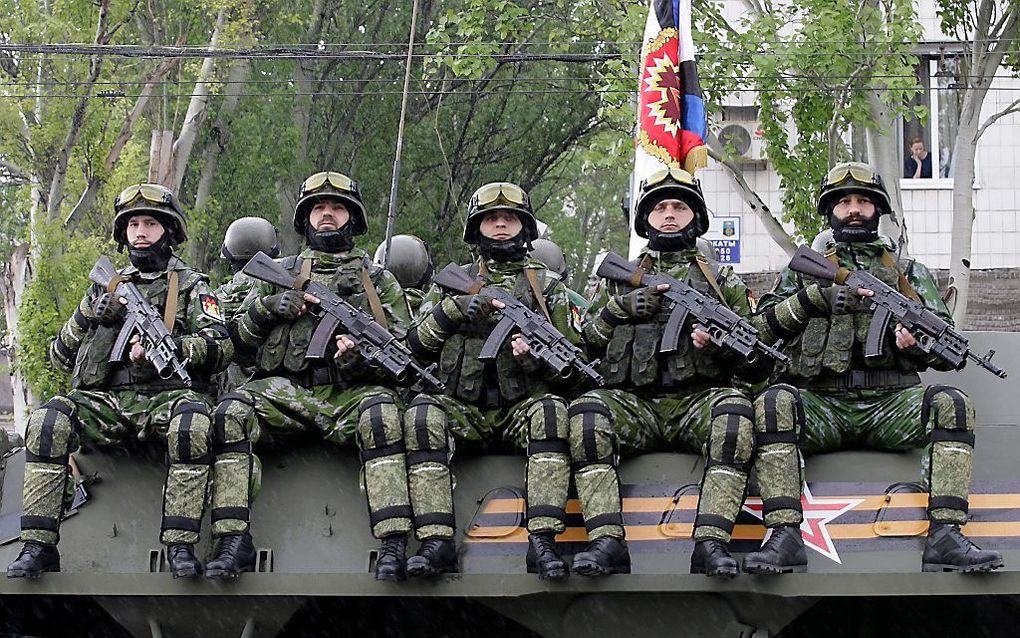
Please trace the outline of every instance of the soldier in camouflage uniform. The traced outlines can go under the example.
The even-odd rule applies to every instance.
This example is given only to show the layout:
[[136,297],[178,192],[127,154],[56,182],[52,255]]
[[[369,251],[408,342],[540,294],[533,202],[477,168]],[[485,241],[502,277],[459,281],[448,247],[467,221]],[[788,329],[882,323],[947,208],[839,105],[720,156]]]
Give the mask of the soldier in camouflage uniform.
[[142,345],[134,341],[123,362],[108,362],[125,317],[124,306],[108,292],[93,285],[61,330],[50,349],[52,364],[72,374],[72,391],[54,397],[31,414],[27,430],[22,535],[24,546],[18,558],[8,568],[7,577],[38,577],[43,571],[59,571],[59,522],[73,495],[73,481],[69,478],[68,457],[84,440],[103,447],[164,436],[167,440],[170,464],[164,491],[161,535],[174,577],[198,575],[203,569],[192,548],[198,540],[212,466],[224,457],[223,441],[214,436],[207,393],[211,374],[224,368],[232,355],[231,343],[206,276],[189,267],[174,252],[186,238],[186,223],[182,209],[171,192],[158,184],[142,184],[125,189],[115,201],[114,239],[121,247],[128,246],[131,265],[119,273],[133,282],[165,319],[177,345],[177,356],[186,362],[192,381],[190,385],[176,377],[161,379],[146,358]]
[[434,272],[434,265],[429,252],[428,245],[415,235],[396,235],[391,238],[393,256],[387,265],[385,242],[379,244],[374,255],[375,263],[382,265],[395,275],[402,288],[413,316],[416,316],[424,298],[425,293],[431,285]]
[[[669,286],[637,288],[603,281],[595,295],[583,333],[590,348],[601,355],[601,369],[609,389],[591,391],[582,398],[606,405],[624,454],[637,454],[657,450],[708,453],[694,533],[695,549],[692,558],[692,572],[724,577],[736,575],[739,568],[728,552],[727,543],[744,498],[746,480],[752,458],[754,414],[750,397],[733,387],[734,374],[751,381],[768,375],[768,365],[763,358],[753,365],[741,357],[711,344],[707,332],[688,325],[675,353],[659,353],[662,332],[669,315],[663,309],[662,294]],[[715,298],[743,317],[751,317],[748,289],[732,270],[704,257],[697,246],[697,238],[708,230],[709,218],[699,183],[687,171],[663,169],[642,182],[634,223],[637,234],[650,240],[636,261],[648,272],[668,274]]]
[[[413,501],[416,512],[442,512],[450,536],[454,525],[448,466],[444,464],[447,442],[410,436],[425,423],[438,423],[468,449],[527,451],[527,528],[530,533],[526,568],[546,580],[567,577],[567,567],[555,548],[554,537],[565,530],[568,487],[573,473],[590,540],[586,550],[574,556],[573,571],[590,576],[629,571],[630,562],[624,536],[612,433],[604,405],[593,400],[570,402],[563,397],[571,388],[554,384],[541,361],[530,356],[526,337],[517,334],[500,351],[493,365],[480,362],[477,355],[496,324],[493,314],[502,304],[482,295],[445,296],[434,286],[422,304],[420,321],[407,337],[412,350],[423,358],[438,361],[448,395],[420,395],[411,403],[405,419]],[[529,243],[537,237],[537,226],[527,193],[514,183],[498,182],[479,187],[470,201],[463,240],[477,248],[479,260],[467,267],[472,275],[483,277],[488,285],[505,289],[537,312],[544,314],[570,341],[581,343],[571,321],[567,289],[556,275],[528,257]],[[411,460],[421,453],[421,464]]]
[[[918,349],[914,337],[899,324],[885,336],[885,355],[865,358],[863,350],[873,312],[865,298],[871,291],[831,284],[785,269],[773,289],[758,303],[763,337],[790,339],[788,349],[793,362],[777,376],[782,383],[771,387],[756,399],[756,428],[760,450],[756,467],[765,507],[765,523],[777,529],[760,551],[746,557],[745,570],[771,574],[806,564],[799,532],[800,465],[795,444],[799,438],[806,454],[852,447],[897,451],[926,446],[925,467],[930,525],[922,560],[923,571],[986,571],[1003,566],[999,552],[979,550],[958,528],[967,518],[974,440],[974,405],[964,392],[946,385],[922,386],[918,373],[928,368],[948,370],[941,360]],[[907,296],[920,301],[950,324],[952,317],[939,295],[932,275],[920,262],[893,257],[891,243],[878,236],[879,217],[892,209],[881,178],[870,166],[857,163],[835,165],[822,184],[817,211],[828,219],[834,236],[825,253],[832,262],[852,270],[866,270]]]
[[[253,458],[249,447],[266,427],[269,435],[281,441],[303,431],[337,444],[359,444],[372,533],[383,541],[374,575],[381,580],[403,580],[407,537],[412,528],[400,398],[382,372],[371,366],[357,353],[358,344],[346,335],[338,335],[323,361],[309,361],[305,356],[317,320],[307,309],[318,300],[297,290],[280,291],[268,284],[259,284],[257,292],[228,325],[240,359],[251,362],[256,369],[254,378],[220,400],[215,412],[216,423],[244,455],[245,462],[233,465],[234,478],[224,482],[222,489],[231,494],[233,508],[245,514],[244,522],[231,521],[225,530],[236,534],[239,542],[230,570],[235,574],[252,566],[252,546],[246,523],[252,496],[245,490]],[[411,320],[400,285],[391,273],[373,264],[366,252],[354,246],[354,238],[367,232],[366,212],[356,182],[335,171],[311,175],[301,186],[294,214],[294,229],[305,238],[308,246],[300,255],[283,258],[280,262],[298,278],[308,277],[337,291],[345,300],[369,313],[400,338]],[[433,529],[419,521],[418,536],[429,539]],[[441,430],[431,436],[446,437]]]
[[[530,257],[544,264],[546,268],[556,273],[566,286],[569,278],[569,268],[561,248],[555,242],[541,237],[533,242]],[[571,315],[576,329],[580,332],[581,324],[589,306],[588,300],[582,295],[567,286],[567,291],[571,306]]]
[[[231,279],[217,288],[215,293],[219,301],[225,321],[229,322],[248,299],[257,293],[257,281],[241,272],[246,263],[260,251],[275,259],[280,255],[278,231],[269,221],[258,217],[241,217],[228,226],[221,248],[221,257],[227,260],[233,274]],[[227,369],[214,378],[219,397],[237,387],[249,378],[253,370],[243,367],[236,362],[231,362]]]

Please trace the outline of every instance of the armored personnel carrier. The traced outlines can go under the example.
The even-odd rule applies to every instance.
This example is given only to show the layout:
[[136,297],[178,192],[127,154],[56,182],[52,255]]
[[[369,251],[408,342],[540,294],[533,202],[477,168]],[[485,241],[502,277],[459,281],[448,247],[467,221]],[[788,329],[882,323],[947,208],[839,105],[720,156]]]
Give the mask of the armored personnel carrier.
[[[75,454],[81,483],[76,504],[62,527],[62,571],[33,581],[0,579],[0,635],[183,636],[435,635],[490,634],[494,636],[715,636],[742,638],[771,636],[1013,635],[1020,612],[1020,436],[1017,413],[1020,400],[1020,333],[969,333],[976,350],[997,349],[997,362],[1014,373],[1003,381],[973,366],[957,374],[928,373],[926,383],[949,382],[969,392],[978,407],[977,449],[968,535],[981,546],[1002,550],[1007,567],[991,574],[920,573],[920,557],[926,529],[926,495],[913,483],[920,475],[920,453],[888,454],[852,450],[807,458],[803,534],[809,549],[809,572],[775,577],[742,575],[726,582],[689,574],[690,538],[703,462],[691,454],[651,454],[623,462],[625,520],[634,573],[595,580],[572,576],[562,583],[546,583],[525,572],[524,463],[519,456],[458,458],[455,470],[461,573],[426,582],[382,583],[372,579],[376,542],[368,535],[367,512],[359,490],[357,454],[314,442],[283,450],[263,450],[264,484],[253,515],[253,535],[259,549],[257,571],[230,582],[172,579],[157,539],[164,468],[160,450],[143,447],[131,454],[90,449]],[[16,451],[6,457],[0,510],[0,567],[17,556],[24,453]],[[763,541],[760,501],[752,492],[735,529],[734,551],[749,552]],[[571,502],[569,528],[560,538],[572,553],[586,538],[576,502]],[[207,537],[198,552],[210,552]]]

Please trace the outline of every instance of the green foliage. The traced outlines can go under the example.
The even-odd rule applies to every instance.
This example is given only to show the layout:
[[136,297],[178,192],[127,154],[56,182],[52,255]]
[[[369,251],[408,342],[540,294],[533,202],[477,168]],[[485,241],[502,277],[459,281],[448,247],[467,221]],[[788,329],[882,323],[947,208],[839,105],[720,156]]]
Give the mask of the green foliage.
[[39,253],[47,256],[33,261],[35,276],[27,287],[21,303],[18,329],[20,337],[18,363],[19,372],[24,375],[31,389],[37,396],[46,397],[67,389],[69,378],[51,365],[48,353],[50,345],[64,323],[72,314],[89,286],[88,273],[100,254],[114,254],[112,243],[100,240],[95,237],[78,234],[67,236],[57,223],[41,226]]

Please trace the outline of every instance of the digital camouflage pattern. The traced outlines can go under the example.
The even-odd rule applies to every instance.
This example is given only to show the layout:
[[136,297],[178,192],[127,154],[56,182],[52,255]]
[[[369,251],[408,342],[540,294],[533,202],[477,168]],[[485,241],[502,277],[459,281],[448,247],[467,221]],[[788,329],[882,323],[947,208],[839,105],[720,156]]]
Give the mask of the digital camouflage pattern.
[[[106,447],[132,440],[166,438],[171,463],[165,488],[161,539],[163,543],[197,542],[212,463],[217,451],[213,438],[208,398],[197,390],[207,388],[210,375],[223,368],[232,355],[232,347],[220,314],[218,301],[209,289],[207,278],[175,258],[170,265],[180,280],[173,334],[195,383],[188,389],[179,379],[161,380],[146,361],[110,364],[108,359],[121,325],[100,326],[93,312],[94,301],[101,293],[97,286],[90,289],[59,333],[50,351],[55,366],[72,373],[72,392],[56,396],[31,414],[26,434],[26,461],[22,539],[53,545],[59,540],[59,522],[73,488],[68,471],[68,457],[83,441]],[[162,313],[166,301],[168,272],[140,273],[131,266],[120,272],[134,281],[144,296]]]
[[[441,413],[452,438],[464,449],[477,452],[504,450],[528,452],[527,480],[528,528],[531,532],[562,532],[565,528],[565,509],[572,468],[590,537],[623,536],[621,510],[614,444],[607,416],[598,416],[596,400],[581,402],[589,407],[581,410],[564,398],[573,391],[569,384],[553,383],[542,362],[532,357],[514,358],[509,341],[502,347],[494,364],[484,365],[477,358],[483,344],[498,320],[498,313],[476,323],[469,322],[452,299],[435,286],[426,295],[417,324],[409,335],[409,344],[419,357],[439,361],[439,373],[447,385],[447,395],[424,397]],[[551,320],[558,330],[576,345],[581,343],[568,291],[558,277],[536,261],[527,259],[514,262],[480,261],[466,268],[483,276],[489,285],[507,290],[535,311],[541,312],[524,270],[534,271]],[[435,490],[421,490],[440,494],[446,486],[437,479]],[[417,498],[412,488],[412,502]]]
[[[364,482],[373,534],[378,537],[411,530],[411,515],[401,416],[404,409],[395,391],[383,385],[390,381],[354,352],[334,360],[335,345],[332,341],[323,362],[310,362],[304,357],[316,320],[308,313],[288,323],[268,311],[261,299],[278,291],[272,285],[260,283],[232,319],[231,332],[240,354],[256,368],[256,378],[221,398],[215,414],[216,421],[224,424],[227,439],[250,445],[261,437],[280,442],[299,432],[310,433],[337,444],[347,445],[358,442],[364,467]],[[330,254],[307,249],[298,256],[281,260],[296,276],[303,260],[312,260],[310,279],[333,289],[353,305],[371,313],[371,305],[362,285],[362,269],[366,269],[380,302],[388,328],[397,336],[404,335],[410,319],[404,294],[393,275],[370,262],[365,252],[356,248],[344,254]],[[236,463],[224,481],[224,501],[213,507],[250,509],[251,496],[242,490],[250,484],[245,463]],[[227,519],[218,523],[225,532],[245,531],[246,521]]]
[[[241,272],[236,272],[231,279],[215,290],[225,322],[230,323],[241,307],[251,303],[258,290],[258,281]],[[249,379],[253,371],[251,367],[245,367],[232,360],[226,370],[216,375],[214,379],[214,385],[219,396],[231,391],[239,386]]]
[[[778,310],[819,283],[784,269],[772,291],[762,297],[758,308],[771,335],[791,339],[787,348],[793,359],[790,368],[776,371],[776,378],[799,389],[799,401],[781,401],[775,411],[774,423],[766,423],[759,413],[759,431],[767,427],[786,429],[805,427],[801,439],[804,452],[813,453],[853,447],[895,451],[927,446],[922,480],[930,489],[930,516],[935,521],[964,523],[972,468],[974,415],[973,402],[960,390],[946,386],[922,386],[916,372],[932,367],[945,370],[945,365],[918,349],[903,352],[896,347],[892,325],[886,338],[886,355],[871,361],[864,358],[863,349],[872,312],[864,303],[845,313],[832,313],[826,303],[824,314],[815,313],[806,321],[791,321],[792,314]],[[904,260],[894,270],[883,263],[882,255],[892,247],[882,240],[868,243],[830,243],[828,250],[844,268],[868,270],[891,286],[899,286],[899,271],[924,304],[951,325],[952,318],[929,271],[920,263]],[[799,499],[799,483],[788,476],[799,463],[789,458],[769,466],[757,465],[761,485],[778,484],[777,495]],[[804,419],[798,419],[795,404],[800,404]],[[784,457],[777,447],[771,458]],[[797,453],[787,449],[788,458]]]
[[[588,312],[584,335],[589,347],[602,358],[601,370],[611,388],[592,392],[609,407],[622,454],[627,455],[656,451],[680,451],[704,454],[707,459],[694,535],[696,540],[712,538],[728,541],[743,500],[753,448],[753,414],[750,398],[733,387],[734,375],[757,379],[763,370],[711,345],[702,351],[694,348],[690,340],[691,325],[684,328],[678,352],[667,356],[659,353],[662,331],[669,314],[662,308],[652,321],[644,322],[630,317],[615,297],[634,289],[614,282],[602,281]],[[699,249],[662,253],[645,248],[637,260],[652,273],[666,273],[713,297],[718,297],[698,263]],[[728,307],[746,319],[751,317],[748,289],[732,269],[707,262],[709,273],[719,272],[715,278]]]

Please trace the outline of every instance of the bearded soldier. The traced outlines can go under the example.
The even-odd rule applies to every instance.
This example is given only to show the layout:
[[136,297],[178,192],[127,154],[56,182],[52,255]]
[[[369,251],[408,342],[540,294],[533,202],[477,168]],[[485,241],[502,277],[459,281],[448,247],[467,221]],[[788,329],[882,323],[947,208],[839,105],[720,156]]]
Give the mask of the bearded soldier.
[[[268,221],[258,217],[242,217],[232,222],[227,228],[221,248],[221,257],[227,260],[233,277],[218,288],[215,293],[220,302],[221,310],[226,321],[230,321],[249,297],[257,293],[257,281],[240,271],[257,252],[263,252],[274,259],[280,256],[278,230]],[[251,370],[247,370],[235,362],[231,362],[226,371],[216,375],[218,394],[220,395],[232,390],[249,378]]]
[[431,285],[434,272],[434,265],[429,252],[428,245],[415,235],[395,235],[391,238],[392,256],[387,263],[385,242],[379,244],[373,257],[377,264],[383,265],[394,274],[403,289],[412,313],[416,314],[428,289]]
[[[227,576],[251,569],[254,557],[248,522],[252,495],[247,491],[253,460],[249,443],[257,440],[263,427],[275,438],[284,439],[288,433],[308,432],[334,443],[348,444],[356,440],[361,451],[371,531],[382,543],[374,577],[381,580],[403,580],[407,535],[412,529],[400,401],[386,377],[358,354],[358,344],[347,335],[338,335],[323,360],[309,360],[305,357],[317,320],[307,310],[319,300],[299,290],[279,290],[268,284],[259,284],[257,293],[236,315],[229,326],[240,356],[250,358],[256,370],[253,380],[221,399],[214,416],[244,462],[231,465],[231,478],[223,480],[222,491],[232,500],[220,516],[213,510],[213,522],[236,540],[230,561],[217,566]],[[366,311],[398,337],[405,335],[410,315],[400,285],[391,273],[373,264],[366,252],[354,246],[354,238],[367,232],[367,216],[358,186],[350,177],[336,172],[319,172],[306,179],[299,190],[294,216],[294,229],[307,240],[307,248],[299,255],[284,258],[281,263],[294,274],[331,288],[352,305]],[[445,437],[445,432],[422,429],[423,436]],[[432,530],[419,525],[418,534],[427,541]]]
[[[568,388],[554,386],[545,364],[530,355],[527,335],[517,335],[504,344],[492,364],[478,359],[481,348],[497,323],[492,315],[503,305],[483,294],[446,296],[434,286],[421,306],[421,319],[407,341],[420,357],[438,361],[448,395],[420,395],[411,403],[405,419],[413,503],[417,517],[420,512],[445,515],[445,534],[453,535],[449,471],[445,464],[446,440],[429,440],[415,433],[420,424],[437,422],[467,448],[479,450],[527,450],[527,527],[530,534],[526,568],[546,580],[566,577],[568,568],[556,550],[553,538],[567,527],[565,509],[572,469],[590,541],[586,550],[575,555],[573,571],[590,576],[629,571],[630,562],[623,531],[613,435],[602,405],[589,401],[572,404],[562,396]],[[547,317],[566,338],[578,344],[581,338],[572,326],[567,290],[558,277],[528,256],[529,245],[537,236],[537,226],[527,193],[514,183],[499,182],[482,185],[470,199],[463,240],[475,248],[480,258],[467,269],[490,285],[506,290],[533,310]],[[443,548],[443,560],[451,560],[454,549],[452,539]]]
[[203,569],[192,548],[198,540],[211,468],[224,454],[223,441],[216,438],[211,425],[210,404],[205,394],[211,374],[224,368],[232,355],[232,346],[206,276],[189,267],[174,252],[186,238],[186,219],[177,198],[166,188],[153,184],[139,184],[125,189],[114,201],[113,238],[120,247],[128,247],[131,265],[120,271],[120,276],[134,283],[150,304],[161,313],[173,339],[177,357],[186,363],[191,383],[175,376],[163,380],[148,360],[142,344],[134,341],[122,361],[109,362],[115,342],[126,318],[122,300],[96,285],[88,291],[49,349],[53,365],[72,374],[72,391],[49,400],[31,414],[27,430],[21,553],[8,568],[7,577],[37,577],[44,571],[60,571],[58,543],[60,520],[74,492],[68,469],[69,454],[85,441],[104,447],[159,436],[167,439],[170,465],[164,490],[160,541],[165,544],[173,577],[198,575]]
[[[922,559],[923,571],[987,571],[1004,566],[999,552],[978,549],[959,529],[967,519],[974,439],[974,407],[970,398],[960,390],[946,385],[922,386],[918,373],[928,368],[949,369],[938,357],[923,352],[910,332],[899,325],[882,337],[887,344],[881,357],[864,357],[864,346],[874,311],[866,300],[871,291],[824,283],[786,268],[774,288],[759,302],[760,326],[767,337],[788,339],[792,362],[778,377],[783,383],[770,388],[756,399],[756,430],[765,440],[756,466],[765,507],[765,523],[777,529],[759,552],[746,556],[746,570],[772,574],[806,564],[802,541],[796,529],[801,517],[791,505],[800,503],[801,479],[796,442],[799,436],[806,453],[828,452],[849,446],[894,451],[928,446],[924,462],[930,524]],[[858,163],[843,163],[830,170],[821,187],[817,208],[832,228],[833,239],[826,247],[826,255],[836,265],[852,270],[866,270],[902,294],[921,302],[949,324],[953,320],[929,271],[917,261],[893,257],[891,242],[878,237],[879,216],[891,212],[890,202],[882,180],[872,167]]]
[[[707,460],[694,531],[695,546],[691,571],[716,576],[734,576],[738,565],[729,555],[727,544],[743,501],[747,475],[753,452],[753,415],[751,398],[733,387],[733,374],[752,380],[768,375],[764,356],[754,365],[734,353],[711,344],[707,333],[695,326],[686,325],[676,352],[659,353],[664,327],[669,315],[661,298],[669,285],[639,288],[603,281],[590,308],[584,334],[587,344],[602,357],[602,372],[610,389],[591,391],[581,398],[599,405],[615,426],[623,453],[632,454],[661,450],[701,453],[707,447]],[[635,232],[649,241],[636,261],[647,272],[667,274],[720,301],[742,317],[751,317],[748,289],[730,267],[722,267],[702,254],[695,241],[708,230],[709,218],[700,186],[691,174],[679,169],[660,170],[642,182],[634,222]]]

